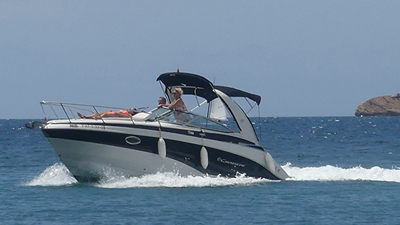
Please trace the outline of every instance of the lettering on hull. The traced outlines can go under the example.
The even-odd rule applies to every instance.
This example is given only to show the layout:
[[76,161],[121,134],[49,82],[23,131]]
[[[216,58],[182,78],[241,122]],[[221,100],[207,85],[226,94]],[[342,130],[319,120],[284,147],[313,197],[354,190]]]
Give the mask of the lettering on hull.
[[247,165],[239,163],[226,160],[226,159],[219,157],[218,156],[217,161],[225,164],[228,164],[236,166],[244,167]]

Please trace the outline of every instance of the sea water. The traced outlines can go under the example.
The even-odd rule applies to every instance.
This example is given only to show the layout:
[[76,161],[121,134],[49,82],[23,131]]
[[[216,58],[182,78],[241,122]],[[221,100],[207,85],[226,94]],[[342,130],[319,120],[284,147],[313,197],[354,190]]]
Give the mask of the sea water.
[[68,170],[60,161],[39,129],[31,130],[23,126],[30,120],[0,120],[0,224],[400,224],[400,182],[400,117],[319,117],[293,118],[252,118],[253,123],[262,143],[289,174],[290,178],[284,181],[274,181],[252,178],[241,175],[235,178],[215,177],[183,177],[176,173],[158,173],[135,178],[125,178],[112,175],[97,183],[79,183],[70,174]]

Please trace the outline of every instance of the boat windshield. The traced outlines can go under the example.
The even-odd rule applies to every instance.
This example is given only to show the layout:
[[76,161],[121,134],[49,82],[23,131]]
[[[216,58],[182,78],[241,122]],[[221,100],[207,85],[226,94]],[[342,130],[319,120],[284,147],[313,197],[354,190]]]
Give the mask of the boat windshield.
[[173,123],[188,126],[217,131],[229,133],[236,132],[226,124],[224,124],[217,120],[209,118],[189,112],[186,112],[171,110],[167,108],[159,108],[151,111],[151,116],[145,121],[155,121],[159,120],[160,121]]

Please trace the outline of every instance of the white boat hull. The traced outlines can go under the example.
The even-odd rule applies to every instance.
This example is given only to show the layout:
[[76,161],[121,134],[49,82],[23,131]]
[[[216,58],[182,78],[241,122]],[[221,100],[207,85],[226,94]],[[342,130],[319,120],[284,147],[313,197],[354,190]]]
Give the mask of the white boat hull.
[[142,175],[160,172],[176,172],[183,176],[192,175],[202,175],[201,172],[182,163],[168,158],[163,158],[156,154],[120,147],[94,143],[72,140],[53,138],[48,138],[56,153],[74,176],[79,180],[84,181],[97,180],[109,176],[133,176],[137,177]]
[[213,133],[202,133],[190,128],[190,132],[173,130],[170,132],[162,131],[162,144],[160,148],[160,134],[157,130],[130,127],[105,126],[101,129],[97,126],[88,126],[84,124],[71,125],[67,124],[49,123],[42,129],[57,154],[70,171],[74,177],[81,181],[98,180],[111,174],[122,176],[139,176],[161,172],[174,172],[184,176],[191,175],[195,176],[208,174],[234,177],[239,173],[254,177],[260,177],[274,180],[287,178],[287,174],[282,169],[263,148],[255,146],[247,146],[242,144],[234,143],[235,138],[231,137],[230,141],[221,141],[216,139],[219,137],[212,137]]

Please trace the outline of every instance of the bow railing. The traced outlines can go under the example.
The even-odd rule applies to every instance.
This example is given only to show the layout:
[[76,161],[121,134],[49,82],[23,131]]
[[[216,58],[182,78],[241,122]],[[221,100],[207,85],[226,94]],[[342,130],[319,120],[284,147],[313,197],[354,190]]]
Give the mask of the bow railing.
[[46,121],[53,120],[58,120],[65,119],[71,121],[76,119],[80,119],[84,117],[93,117],[93,119],[101,120],[104,124],[105,123],[102,113],[107,112],[114,111],[112,112],[117,112],[121,110],[128,110],[123,108],[106,106],[94,105],[83,104],[71,103],[53,102],[45,101],[41,101],[40,103],[42,110],[44,114],[44,118]]

